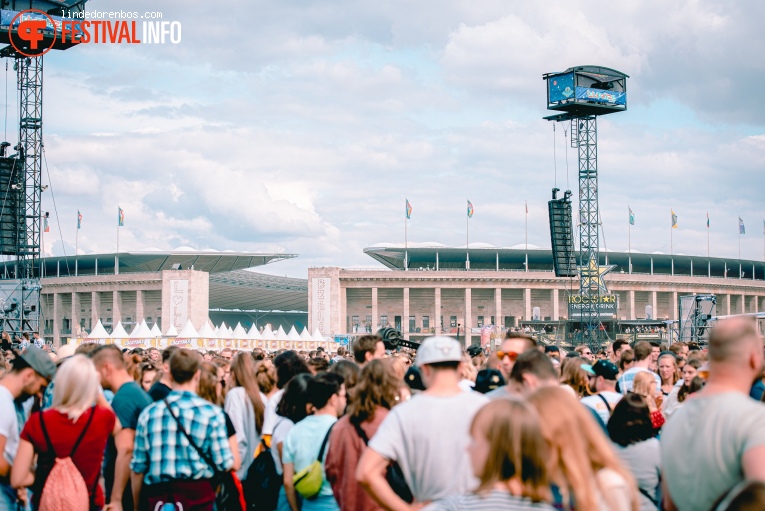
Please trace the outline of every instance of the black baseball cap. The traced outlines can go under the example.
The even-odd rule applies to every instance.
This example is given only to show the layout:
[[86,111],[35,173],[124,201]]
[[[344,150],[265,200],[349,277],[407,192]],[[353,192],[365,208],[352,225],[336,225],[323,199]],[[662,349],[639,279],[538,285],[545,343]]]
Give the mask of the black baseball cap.
[[406,383],[410,388],[411,390],[420,391],[424,391],[425,389],[419,369],[415,366],[411,366],[407,371],[404,378]]
[[616,365],[611,362],[607,360],[600,360],[592,365],[592,370],[596,376],[601,376],[607,380],[616,380],[619,370]]
[[472,358],[480,355],[483,353],[483,349],[479,346],[475,345],[472,345],[467,348],[467,351],[468,355]]
[[560,353],[560,348],[559,350],[558,346],[552,345],[549,345],[545,346],[545,353]]
[[501,372],[495,369],[484,369],[477,373],[475,385],[473,390],[484,394],[506,384]]

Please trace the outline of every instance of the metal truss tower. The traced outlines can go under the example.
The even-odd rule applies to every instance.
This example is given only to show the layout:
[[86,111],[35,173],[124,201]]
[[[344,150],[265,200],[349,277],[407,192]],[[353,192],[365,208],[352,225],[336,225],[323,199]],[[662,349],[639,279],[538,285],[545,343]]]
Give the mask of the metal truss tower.
[[599,229],[600,223],[598,197],[597,138],[597,116],[589,116],[571,119],[571,134],[578,149],[579,171],[579,262],[581,275],[580,282],[580,295],[590,298],[582,302],[582,329],[584,340],[592,347],[599,346],[602,340],[598,307],[601,291],[604,287],[600,279],[601,271],[598,264],[599,258]]
[[554,121],[570,121],[571,131],[571,146],[578,149],[579,171],[579,272],[580,276],[579,309],[582,338],[577,341],[587,343],[593,349],[601,346],[606,334],[603,325],[605,314],[601,312],[604,301],[613,300],[611,296],[605,298],[608,292],[603,276],[613,267],[599,265],[599,238],[600,220],[598,200],[597,116],[624,111],[627,107],[626,84],[627,75],[613,69],[597,66],[578,66],[561,73],[552,73],[542,76],[547,82],[547,108],[561,113],[545,118]]

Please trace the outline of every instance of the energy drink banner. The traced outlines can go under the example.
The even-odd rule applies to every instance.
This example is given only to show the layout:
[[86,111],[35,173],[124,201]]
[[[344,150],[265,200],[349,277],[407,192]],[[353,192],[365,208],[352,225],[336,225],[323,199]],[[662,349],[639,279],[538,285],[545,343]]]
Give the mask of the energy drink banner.
[[612,105],[626,105],[626,93],[606,90],[580,87],[576,87],[576,98],[579,100],[583,100]]
[[616,295],[609,294],[607,295],[577,295],[568,296],[568,311],[569,309],[568,319],[575,321],[582,319],[583,311],[588,310],[591,305],[594,305],[600,319],[604,320],[611,319],[616,319],[618,310],[618,300]]

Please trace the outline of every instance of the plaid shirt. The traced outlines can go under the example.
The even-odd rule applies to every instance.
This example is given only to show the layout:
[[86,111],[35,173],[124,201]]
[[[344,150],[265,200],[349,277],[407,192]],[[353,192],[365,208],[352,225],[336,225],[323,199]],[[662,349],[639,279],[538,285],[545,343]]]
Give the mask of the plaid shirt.
[[[214,471],[190,444],[187,438],[179,429],[177,423],[170,414],[164,401],[157,401],[142,411],[137,424],[131,470],[136,473],[145,474],[144,484],[149,485],[175,480],[189,480],[208,479],[214,477]],[[227,471],[233,467],[233,457],[227,436],[225,419],[222,409],[187,391],[181,392],[173,391],[166,398],[172,410],[196,445],[212,459],[219,471]]]

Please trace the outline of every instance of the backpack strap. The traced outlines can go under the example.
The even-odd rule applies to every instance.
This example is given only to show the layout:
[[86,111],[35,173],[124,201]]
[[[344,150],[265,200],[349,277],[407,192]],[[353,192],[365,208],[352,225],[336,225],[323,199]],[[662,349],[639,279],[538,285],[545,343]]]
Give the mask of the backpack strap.
[[606,406],[608,410],[609,414],[610,414],[613,412],[610,404],[606,398],[601,394],[599,393],[600,394],[596,394],[603,402]]
[[[91,413],[83,429],[77,439],[68,457],[73,457],[79,445],[93,420],[95,413],[95,405],[91,409]],[[40,418],[41,428],[47,444],[48,450],[53,453],[54,457],[58,457],[53,446],[43,419],[43,411],[39,410]]]
[[319,455],[317,459],[320,463],[323,463],[323,459],[326,446],[328,442],[330,434],[335,424],[336,423],[333,423],[328,430],[324,438],[320,448]]
[[369,441],[368,437],[361,427],[360,424],[354,423],[356,422],[351,421],[359,437],[361,438],[365,445],[368,445]]
[[202,450],[194,441],[186,430],[178,417],[173,412],[168,401],[166,397],[163,400],[166,405],[168,411],[175,421],[178,427],[190,444],[196,451],[202,459],[213,471],[215,477],[222,473],[214,462]]

